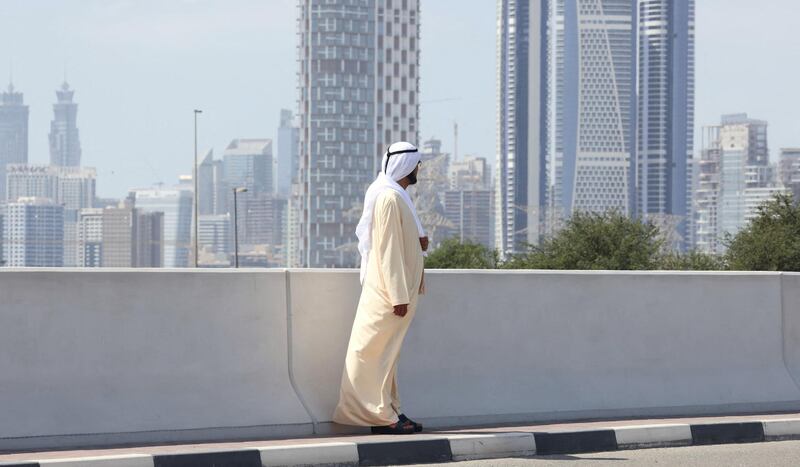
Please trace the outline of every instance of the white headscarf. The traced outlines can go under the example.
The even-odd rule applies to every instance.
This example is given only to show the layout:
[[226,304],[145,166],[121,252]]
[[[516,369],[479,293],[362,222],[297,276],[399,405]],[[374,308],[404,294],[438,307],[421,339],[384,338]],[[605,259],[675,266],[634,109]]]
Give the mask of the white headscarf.
[[420,237],[424,238],[425,234],[413,203],[407,191],[401,186],[397,182],[410,174],[418,166],[421,157],[416,147],[409,142],[396,142],[390,146],[381,161],[381,170],[376,179],[369,187],[366,193],[362,215],[356,229],[356,234],[359,240],[358,248],[361,255],[360,282],[364,283],[371,245],[371,231],[375,204],[378,197],[385,189],[392,189],[398,192],[409,207],[414,217]]

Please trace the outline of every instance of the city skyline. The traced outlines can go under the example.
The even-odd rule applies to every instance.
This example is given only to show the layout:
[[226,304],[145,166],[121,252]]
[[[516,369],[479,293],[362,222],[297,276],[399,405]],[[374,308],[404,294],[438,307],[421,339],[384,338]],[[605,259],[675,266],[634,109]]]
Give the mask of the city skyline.
[[[190,173],[192,152],[191,108],[205,107],[200,120],[200,148],[203,153],[212,147],[220,152],[232,137],[276,137],[281,108],[295,110],[294,0],[281,0],[265,5],[242,0],[226,3],[199,1],[160,5],[156,2],[81,2],[78,9],[73,2],[9,1],[4,5],[9,14],[0,19],[0,76],[7,76],[13,63],[14,84],[30,109],[29,145],[30,163],[45,163],[49,160],[47,138],[56,89],[63,80],[64,68],[81,110],[78,117],[84,165],[98,167],[98,195],[122,197],[129,187],[172,182],[181,174]],[[755,7],[744,1],[705,0],[697,5],[697,101],[696,130],[719,119],[721,114],[745,111],[771,122],[771,159],[775,162],[780,147],[798,146],[793,131],[800,123],[783,94],[800,66],[800,39],[781,26],[789,20],[779,12],[791,5],[783,0]],[[495,161],[495,1],[477,2],[468,9],[456,9],[450,0],[422,4],[421,111],[420,140],[435,137],[452,149],[452,120],[459,120],[461,153],[471,153]],[[232,76],[224,70],[254,53],[266,58],[250,71]],[[49,5],[54,14],[39,22],[37,6]],[[198,33],[206,26],[220,39],[215,45]],[[747,65],[729,70],[737,54],[748,56]],[[286,41],[269,40],[277,35],[293,38]],[[18,37],[36,37],[26,43]],[[715,19],[725,14],[726,22]]]

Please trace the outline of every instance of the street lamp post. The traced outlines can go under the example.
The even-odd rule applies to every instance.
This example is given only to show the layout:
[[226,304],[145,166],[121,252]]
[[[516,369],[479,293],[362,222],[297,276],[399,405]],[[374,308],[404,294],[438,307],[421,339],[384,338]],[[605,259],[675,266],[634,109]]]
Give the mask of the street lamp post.
[[194,267],[198,268],[198,246],[199,242],[198,231],[198,226],[199,220],[198,216],[199,194],[198,171],[197,126],[197,120],[198,114],[202,113],[202,110],[194,109],[194,164],[193,172],[194,194],[193,198],[194,202],[194,221],[193,225],[194,235]]
[[239,267],[239,258],[238,235],[238,207],[237,194],[240,193],[247,192],[247,188],[241,187],[237,187],[232,189],[233,193],[234,207],[234,217],[233,221],[234,225],[234,240],[235,246],[234,263],[234,267],[237,268]]

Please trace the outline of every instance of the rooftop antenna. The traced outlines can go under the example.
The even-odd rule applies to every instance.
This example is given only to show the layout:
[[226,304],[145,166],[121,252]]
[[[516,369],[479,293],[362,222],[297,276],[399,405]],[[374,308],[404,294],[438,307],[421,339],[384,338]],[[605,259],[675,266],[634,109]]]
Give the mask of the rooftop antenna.
[[13,93],[14,89],[13,80],[13,59],[9,59],[9,80],[8,91],[9,93]]
[[64,80],[62,86],[65,90],[69,88],[68,79],[67,81],[68,76],[67,69],[67,61],[65,58],[64,62],[63,71],[63,76]]
[[458,161],[458,126],[457,121],[454,121],[453,127],[454,135],[454,159],[453,157],[454,162]]

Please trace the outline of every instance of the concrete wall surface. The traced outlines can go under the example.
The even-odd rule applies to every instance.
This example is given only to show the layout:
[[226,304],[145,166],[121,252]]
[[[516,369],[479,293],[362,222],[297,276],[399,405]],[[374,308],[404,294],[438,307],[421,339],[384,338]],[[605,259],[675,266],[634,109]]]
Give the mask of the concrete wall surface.
[[[119,442],[174,440],[221,436],[259,436],[310,432],[309,418],[290,385],[287,368],[285,272],[133,271],[74,270],[0,271],[0,439],[0,447]],[[62,436],[54,439],[18,439]]]
[[[422,298],[403,351],[399,369],[400,394],[408,414],[436,427],[479,423],[623,416],[717,413],[757,410],[779,410],[800,407],[800,390],[783,357],[794,363],[794,378],[800,377],[800,306],[783,310],[782,280],[791,281],[788,301],[800,304],[800,275],[774,273],[592,272],[474,271],[439,271],[426,273],[428,294]],[[336,403],[343,359],[359,289],[356,272],[327,272],[323,282],[317,272],[291,272],[294,366],[300,388],[318,422],[329,421]],[[784,319],[796,326],[789,338],[784,348]]]
[[[150,441],[221,439],[303,434],[336,430],[330,421],[338,396],[344,357],[360,290],[357,270],[22,270],[0,269],[0,449]],[[717,413],[800,408],[800,274],[748,273],[475,271],[430,271],[426,274],[428,294],[422,298],[400,361],[400,391],[406,413],[433,426],[620,416]]]

